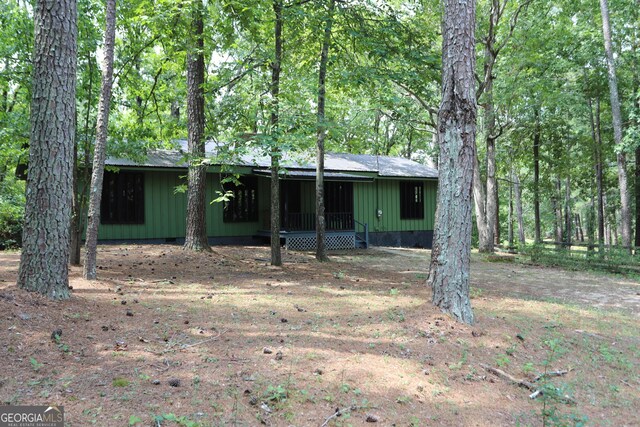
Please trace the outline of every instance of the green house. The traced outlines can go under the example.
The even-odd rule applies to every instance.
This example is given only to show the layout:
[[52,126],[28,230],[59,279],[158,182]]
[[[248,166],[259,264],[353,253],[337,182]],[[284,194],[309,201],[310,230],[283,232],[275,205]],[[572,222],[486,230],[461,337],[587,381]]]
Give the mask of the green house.
[[[431,247],[436,201],[437,173],[435,169],[401,157],[327,153],[325,163],[325,201],[328,249],[377,246]],[[187,167],[183,150],[158,150],[150,152],[144,161],[136,162],[126,159],[109,158],[104,178],[99,241],[134,241],[179,242],[185,238],[186,195],[175,190],[184,185]],[[233,192],[227,201],[208,203],[206,214],[207,230],[211,244],[253,244],[269,239],[270,209],[270,173],[268,157],[245,155],[233,161],[233,165],[223,166],[212,161],[208,168],[206,185],[207,199],[212,202],[222,193]],[[281,238],[289,249],[309,249],[315,247],[315,166],[311,161],[283,159],[283,170],[280,181]],[[228,173],[240,174],[239,183],[221,183]],[[215,147],[208,143],[207,152],[214,158]]]

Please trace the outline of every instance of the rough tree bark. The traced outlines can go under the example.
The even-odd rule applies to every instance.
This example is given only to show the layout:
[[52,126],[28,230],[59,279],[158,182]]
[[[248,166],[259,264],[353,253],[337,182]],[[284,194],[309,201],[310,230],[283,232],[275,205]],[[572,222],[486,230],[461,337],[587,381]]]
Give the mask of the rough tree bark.
[[326,134],[325,112],[326,90],[326,76],[330,45],[331,41],[331,34],[336,0],[329,0],[327,16],[322,43],[319,68],[318,91],[317,128],[316,177],[316,258],[319,261],[328,261],[326,249],[325,234],[326,229],[325,216],[324,191],[324,164],[325,150],[324,145]]
[[38,0],[34,9],[34,41],[29,168],[26,187],[26,199],[23,232],[23,245],[17,283],[20,288],[41,293],[53,299],[64,299],[70,296],[68,281],[69,239],[71,214],[73,178],[72,174],[75,127],[75,93],[77,58],[77,9],[75,0]]
[[97,239],[100,220],[100,210],[105,162],[111,94],[112,90],[114,51],[116,11],[116,0],[106,0],[106,22],[102,79],[96,130],[96,141],[94,152],[89,201],[85,247],[85,259],[83,271],[83,278],[91,280],[96,280],[97,246]]
[[619,149],[617,153],[618,184],[619,186],[621,207],[620,211],[620,215],[622,246],[631,250],[631,231],[630,200],[626,167],[626,156],[622,146],[622,117],[617,84],[616,69],[614,61],[609,13],[607,0],[600,0],[600,5],[602,16],[603,33],[606,57],[608,68],[608,74],[615,144]]
[[442,99],[438,117],[438,129],[440,150],[438,196],[429,281],[433,291],[432,301],[435,305],[461,322],[472,324],[474,319],[469,296],[469,275],[472,220],[472,188],[477,107],[475,93],[475,1],[444,0],[442,63]]
[[210,251],[211,249],[208,243],[206,224],[206,177],[207,169],[204,132],[205,126],[204,95],[204,84],[205,76],[203,6],[201,1],[195,1],[192,6],[192,31],[186,59],[187,77],[187,110],[189,159],[186,222],[186,231],[184,249],[195,251]]
[[279,103],[280,75],[283,49],[282,32],[283,21],[282,12],[283,6],[281,0],[274,0],[273,4],[273,8],[275,16],[274,35],[275,50],[274,55],[274,59],[271,64],[272,72],[271,92],[272,102],[272,109],[270,120],[272,136],[271,157],[271,195],[270,218],[271,222],[270,226],[271,230],[271,265],[278,266],[282,265],[280,241],[280,197],[279,164],[281,153],[278,146],[279,128],[278,130],[279,114]]

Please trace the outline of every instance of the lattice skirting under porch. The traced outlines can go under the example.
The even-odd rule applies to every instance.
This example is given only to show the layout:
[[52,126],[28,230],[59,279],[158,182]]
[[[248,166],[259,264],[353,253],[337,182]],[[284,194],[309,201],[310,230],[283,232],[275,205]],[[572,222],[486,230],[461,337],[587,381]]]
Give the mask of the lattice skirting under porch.
[[[327,251],[328,250],[354,249],[356,246],[355,235],[326,235],[325,238]],[[316,237],[314,233],[313,235],[302,235],[286,237],[286,248],[289,250],[313,250],[316,246]]]

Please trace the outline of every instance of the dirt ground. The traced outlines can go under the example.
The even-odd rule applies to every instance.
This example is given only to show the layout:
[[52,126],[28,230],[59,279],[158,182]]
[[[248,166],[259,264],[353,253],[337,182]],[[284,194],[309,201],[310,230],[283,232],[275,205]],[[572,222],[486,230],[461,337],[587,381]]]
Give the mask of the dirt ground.
[[[331,263],[317,264],[309,253],[284,253],[284,268],[269,266],[267,247],[216,247],[212,254],[192,254],[170,245],[107,245],[99,247],[99,281],[83,281],[79,267],[71,268],[72,299],[57,303],[15,288],[19,253],[0,253],[0,404],[63,404],[68,426],[249,426],[260,425],[285,426],[366,425],[395,426],[528,426],[553,425],[640,426],[640,330],[640,285],[622,277],[530,266],[512,262],[488,262],[475,255],[472,267],[472,302],[477,320],[474,326],[459,325],[430,305],[430,291],[425,284],[429,251],[396,249],[377,249],[333,254]],[[523,383],[515,384],[491,369],[498,369]],[[557,371],[561,375],[536,379],[540,374]],[[544,390],[541,398],[529,399],[534,390]]]
[[[627,310],[640,317],[640,282],[620,276],[595,272],[576,272],[554,268],[516,263],[513,257],[505,255],[501,258],[515,262],[484,262],[480,255],[474,253],[471,275],[471,285],[495,295],[506,295],[519,298],[529,298],[578,304],[599,308]],[[430,258],[430,250],[395,248],[377,248],[376,250],[390,254],[389,262],[376,265],[375,268],[391,272],[395,266],[400,266],[407,271],[428,273],[428,263],[423,261]]]

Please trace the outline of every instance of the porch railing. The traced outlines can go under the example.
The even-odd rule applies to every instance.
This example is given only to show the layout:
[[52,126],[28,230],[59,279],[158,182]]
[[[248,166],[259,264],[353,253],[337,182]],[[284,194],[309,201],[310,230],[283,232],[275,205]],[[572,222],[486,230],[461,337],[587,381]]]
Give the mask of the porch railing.
[[[306,231],[315,230],[316,222],[316,217],[315,213],[289,213],[283,216],[282,225],[282,229],[288,231]],[[341,231],[354,230],[355,226],[353,213],[349,212],[344,212],[340,213],[326,213],[325,217],[326,231]]]

